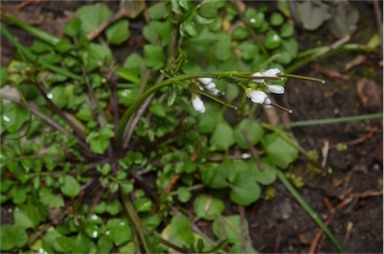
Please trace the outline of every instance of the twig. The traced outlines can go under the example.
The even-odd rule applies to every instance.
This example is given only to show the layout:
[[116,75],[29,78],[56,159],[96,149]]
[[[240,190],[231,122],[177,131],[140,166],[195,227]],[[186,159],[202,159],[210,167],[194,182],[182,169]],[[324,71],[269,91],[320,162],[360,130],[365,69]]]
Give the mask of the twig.
[[253,146],[251,142],[247,131],[246,130],[242,130],[242,133],[245,140],[252,156],[252,157],[255,161],[256,165],[257,165],[260,172],[262,172],[264,171],[264,167],[261,162],[259,156],[257,152]]
[[241,235],[241,253],[246,253],[246,242],[247,244],[248,237],[246,233],[247,231],[245,225],[245,220],[246,222],[244,208],[245,207],[239,206],[238,207],[240,217],[240,221]]
[[110,17],[101,24],[95,29],[88,34],[87,37],[88,40],[91,41],[95,38],[102,32],[104,31],[106,27],[121,18],[128,15],[129,11],[127,8],[121,8],[117,13]]

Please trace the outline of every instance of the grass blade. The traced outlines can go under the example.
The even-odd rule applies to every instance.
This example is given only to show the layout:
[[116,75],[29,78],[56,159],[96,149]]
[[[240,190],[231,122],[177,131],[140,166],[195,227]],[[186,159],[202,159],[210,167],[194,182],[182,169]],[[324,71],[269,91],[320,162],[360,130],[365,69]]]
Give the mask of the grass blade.
[[344,253],[343,249],[338,241],[329,229],[323,222],[319,217],[317,214],[309,205],[300,195],[284,175],[282,171],[278,170],[277,171],[277,175],[280,181],[281,181],[291,194],[302,207],[323,231],[331,241],[337,249],[339,253]]

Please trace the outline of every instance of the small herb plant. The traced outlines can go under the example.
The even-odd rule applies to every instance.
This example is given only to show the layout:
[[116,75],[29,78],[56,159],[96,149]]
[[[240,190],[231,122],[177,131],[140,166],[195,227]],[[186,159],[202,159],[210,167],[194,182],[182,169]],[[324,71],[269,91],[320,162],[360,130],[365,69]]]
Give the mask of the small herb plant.
[[[122,4],[120,12],[115,15],[102,3],[83,6],[76,11],[78,18],[71,20],[64,28],[64,38],[57,38],[3,13],[2,19],[19,26],[37,37],[31,47],[25,47],[1,24],[1,32],[17,49],[17,55],[7,67],[2,67],[2,85],[8,85],[1,90],[1,202],[12,209],[12,221],[1,227],[1,251],[29,251],[51,253],[168,252],[218,252],[224,249],[231,252],[255,252],[249,237],[247,222],[239,215],[223,215],[227,202],[242,206],[248,206],[263,197],[272,198],[276,178],[283,179],[284,184],[289,184],[281,170],[285,170],[302,154],[314,162],[316,157],[305,151],[290,138],[289,134],[258,119],[258,107],[276,107],[289,112],[287,108],[277,104],[269,94],[284,94],[287,78],[299,78],[324,83],[319,79],[286,73],[284,69],[298,54],[298,44],[294,38],[294,27],[281,12],[268,13],[268,6],[261,5],[259,9],[249,8],[225,1],[207,1],[199,2],[171,0],[155,3],[146,8],[141,1],[129,7]],[[132,34],[130,23],[143,10],[149,19],[141,31],[146,42],[141,51],[130,54],[120,66],[114,59],[111,46],[125,42]],[[196,220],[211,221],[213,235],[209,236],[195,225]],[[224,111],[233,111],[235,121],[224,117]]]

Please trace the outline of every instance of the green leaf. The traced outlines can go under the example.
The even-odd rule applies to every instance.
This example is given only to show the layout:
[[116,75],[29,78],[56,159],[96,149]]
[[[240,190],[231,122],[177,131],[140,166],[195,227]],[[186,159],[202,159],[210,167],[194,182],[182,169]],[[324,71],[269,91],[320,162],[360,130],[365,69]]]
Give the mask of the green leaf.
[[39,195],[41,203],[42,203],[45,205],[49,205],[57,208],[64,207],[64,201],[62,197],[61,196],[52,194],[49,189],[45,188],[40,190]]
[[280,35],[282,38],[286,38],[291,37],[294,33],[294,26],[292,24],[286,23],[280,28]]
[[148,8],[147,11],[150,18],[150,19],[155,20],[156,20],[160,19],[164,17],[168,14],[168,10],[165,4],[166,3],[161,2],[159,3],[157,3]]
[[162,46],[168,45],[171,39],[172,25],[171,21],[162,22],[154,21],[152,24],[156,32],[159,36],[160,37],[162,42]]
[[12,202],[16,204],[21,204],[25,202],[27,198],[27,193],[25,189],[20,186],[13,186],[10,191],[9,194],[11,198],[12,196]]
[[122,205],[121,204],[118,200],[115,200],[107,204],[106,209],[107,212],[113,216],[117,215],[122,209]]
[[117,22],[108,27],[106,31],[106,35],[109,43],[115,45],[121,44],[123,42],[128,39],[130,35],[129,24],[128,20],[121,20]]
[[275,49],[279,47],[281,45],[282,41],[281,36],[280,38],[279,34],[273,31],[269,31],[266,35],[266,36],[264,40],[264,44],[267,49]]
[[213,133],[210,141],[213,146],[215,146],[217,150],[226,150],[235,143],[233,130],[230,125],[225,122],[220,122],[216,127]]
[[214,54],[217,59],[223,61],[228,59],[232,54],[232,50],[231,39],[229,35],[225,33],[219,33],[221,34],[217,34],[218,40],[215,44],[214,47]]
[[279,26],[283,24],[284,20],[284,18],[282,14],[278,12],[274,12],[274,14],[273,12],[270,18],[270,24],[273,26]]
[[257,144],[261,139],[263,135],[263,129],[258,122],[259,121],[249,119],[245,119],[240,122],[240,124],[236,128],[234,132],[234,138],[239,147],[244,149],[248,149],[249,147],[248,143],[247,143],[245,138],[244,135],[248,138],[250,143],[253,145]]
[[64,32],[64,34],[70,37],[76,37],[80,31],[81,26],[81,22],[80,19],[76,18],[69,21],[69,22],[65,24],[63,32]]
[[65,90],[63,86],[55,86],[48,94],[47,92],[47,97],[60,109],[61,109],[68,103],[68,99],[66,95]]
[[90,146],[91,150],[95,152],[96,153],[103,154],[109,145],[109,139],[113,137],[114,136],[113,127],[112,125],[108,124],[104,126],[102,130],[90,132],[86,139],[86,142],[91,145]]
[[65,252],[67,253],[71,251],[73,247],[74,241],[74,239],[64,236],[58,236],[60,237],[56,237],[51,244],[54,250],[58,252]]
[[295,161],[298,157],[298,150],[278,135],[275,132],[274,134],[270,134],[265,137],[262,142],[268,157],[270,161],[280,168],[283,169],[287,168],[289,164]]
[[64,176],[64,181],[60,188],[61,192],[65,195],[72,198],[77,196],[80,193],[81,187],[77,180],[73,177],[69,175],[65,175],[67,176]]
[[245,60],[250,60],[254,59],[257,54],[258,54],[259,50],[258,46],[254,44],[255,43],[248,41],[244,41],[246,42],[241,43],[238,47],[240,50],[242,54],[242,58]]
[[81,22],[81,28],[84,34],[88,34],[89,33],[95,29],[108,18],[113,14],[111,12],[105,3],[98,3],[93,5],[88,5],[82,6],[76,10],[76,13]]
[[28,236],[24,228],[16,225],[2,225],[0,228],[0,236],[1,234],[0,243],[0,250],[5,251],[10,251],[16,248],[21,248],[25,246],[27,244],[28,240]]
[[212,220],[214,219],[225,210],[225,206],[223,201],[219,199],[212,196],[209,196],[205,194],[201,194],[196,198],[194,202],[193,207],[195,213],[198,218],[202,218],[208,220]]
[[75,253],[90,253],[90,250],[94,244],[87,236],[81,233],[77,236],[77,237],[73,244],[73,247],[72,252]]
[[238,26],[238,27],[235,28],[232,33],[232,38],[236,40],[241,40],[245,39],[248,35],[248,30],[246,28]]
[[133,75],[138,76],[140,75],[142,66],[143,64],[143,59],[139,54],[135,53],[133,53],[126,58],[124,62],[123,67]]
[[263,171],[260,170],[260,169],[254,161],[249,161],[249,168],[252,173],[252,175],[255,179],[258,182],[264,185],[267,185],[272,183],[276,180],[277,174],[276,167],[272,166],[273,164],[269,162],[266,158],[262,158],[261,160],[261,164],[263,167]]
[[233,244],[242,241],[242,236],[243,234],[248,235],[248,227],[246,219],[244,222],[244,230],[247,232],[243,232],[243,229],[241,229],[240,222],[240,216],[236,215],[232,215],[226,217],[222,216],[216,217],[212,225],[212,228],[214,233],[218,239],[228,239],[229,242]]
[[165,55],[162,47],[158,45],[145,45],[144,48],[144,55],[146,60],[146,64],[150,67],[156,70],[157,70],[163,67],[165,63]]
[[216,113],[206,112],[203,114],[199,114],[199,119],[198,126],[199,132],[203,133],[204,134],[212,133],[215,129],[218,123],[221,122],[222,122],[223,117],[222,116],[220,113]]
[[192,196],[191,192],[185,187],[180,187],[177,189],[178,199],[183,203],[184,203],[190,200],[191,196]]
[[253,203],[259,199],[261,195],[261,188],[257,183],[255,179],[250,173],[249,171],[242,171],[238,172],[235,178],[231,183],[230,199],[235,203],[243,206],[247,206]]
[[132,192],[133,190],[133,184],[130,182],[125,182],[127,183],[123,183],[122,182],[121,187],[123,191],[123,192],[127,194]]
[[145,197],[141,197],[141,198],[135,200],[134,205],[135,203],[135,207],[137,211],[138,212],[147,212],[151,211],[153,204],[151,199]]
[[55,48],[59,53],[63,53],[67,52],[72,49],[74,48],[74,47],[71,42],[67,39],[61,39],[56,45],[55,43]]
[[177,215],[172,218],[171,223],[167,226],[165,228],[162,232],[162,237],[176,245],[181,246],[186,245],[184,246],[189,246],[190,243],[194,241],[194,236],[192,232],[192,226],[191,221],[185,216],[181,215]]
[[136,245],[133,241],[129,241],[129,242],[123,245],[118,248],[120,253],[138,253]]
[[97,245],[97,253],[110,253],[113,247],[113,242],[106,236],[100,236],[102,237],[98,238]]
[[46,213],[45,208],[38,205],[26,204],[14,209],[14,215],[15,225],[17,225],[26,228],[32,228],[36,227],[46,218],[45,213]]
[[3,106],[2,110],[1,119],[2,117],[1,122],[5,129],[11,133],[19,132],[24,123],[29,120],[29,116],[26,110],[20,106],[12,103],[8,103]]
[[228,180],[230,173],[234,166],[232,160],[225,160],[217,166],[212,165],[207,165],[205,164],[201,166],[201,170],[202,178],[204,184],[212,188],[223,188],[228,187],[229,183]]
[[[120,246],[130,240],[132,236],[132,232],[126,222],[119,220],[116,221],[112,223],[108,223],[111,225],[108,225],[110,232],[108,236],[108,238],[112,241],[113,241],[116,246]],[[115,222],[120,221],[117,223]]]
[[[242,246],[243,243],[241,242],[236,242],[231,246],[230,253],[241,253],[243,251]],[[245,246],[245,253],[251,254],[252,253],[257,254],[258,252],[253,248],[252,243],[251,241],[246,241]]]

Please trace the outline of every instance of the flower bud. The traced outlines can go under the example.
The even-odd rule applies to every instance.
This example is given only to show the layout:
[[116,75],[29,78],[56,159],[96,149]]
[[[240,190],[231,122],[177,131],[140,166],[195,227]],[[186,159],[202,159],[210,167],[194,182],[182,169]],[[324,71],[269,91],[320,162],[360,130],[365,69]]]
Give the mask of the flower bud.
[[267,84],[268,92],[276,94],[284,94],[285,90],[286,89],[282,86],[278,85],[268,85]]
[[193,94],[192,97],[192,104],[194,108],[197,112],[204,113],[206,109],[205,108],[204,102],[201,100],[200,96],[196,95],[197,94]]

